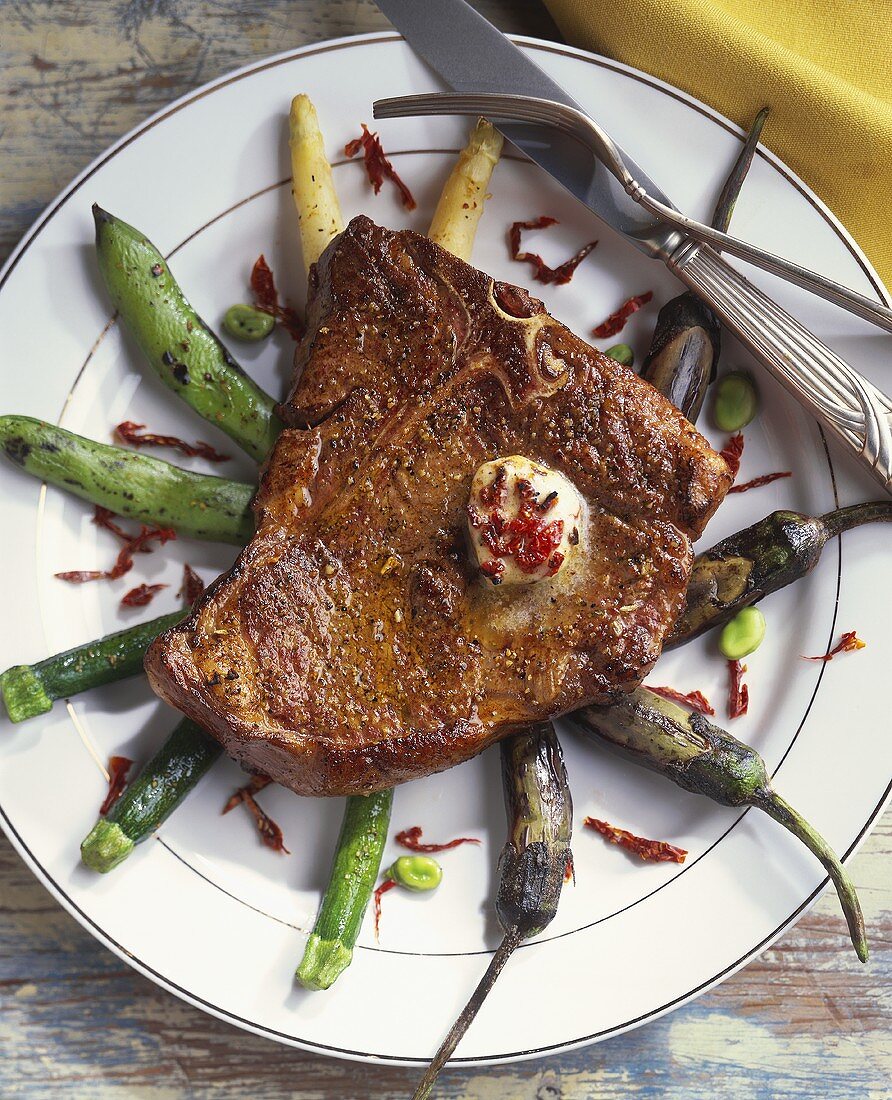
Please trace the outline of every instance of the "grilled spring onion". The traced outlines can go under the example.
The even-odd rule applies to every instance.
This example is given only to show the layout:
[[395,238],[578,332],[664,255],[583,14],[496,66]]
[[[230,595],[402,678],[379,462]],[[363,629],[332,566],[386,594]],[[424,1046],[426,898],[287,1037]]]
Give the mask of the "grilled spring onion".
[[215,476],[196,473],[142,454],[90,440],[43,421],[24,416],[8,415],[0,417],[0,444],[7,458],[31,475],[120,515],[147,523],[173,527],[181,534],[210,540],[242,544],[249,538],[254,526],[250,505],[256,487]]
[[686,605],[663,649],[676,647],[713,628],[724,624],[742,609],[804,576],[814,568],[828,540],[863,524],[892,521],[892,502],[887,500],[861,503],[836,510],[821,517],[810,517],[793,511],[778,511],[722,541],[696,557],[686,596]]
[[854,886],[839,859],[822,836],[774,791],[763,758],[754,750],[697,713],[693,713],[641,687],[620,702],[609,707],[588,707],[573,714],[572,721],[586,732],[620,751],[626,758],[668,778],[682,789],[708,797],[719,804],[732,807],[751,806],[764,812],[801,840],[825,867],[836,889],[858,958],[865,963],[868,953],[863,917]]
[[495,908],[505,934],[484,975],[432,1061],[414,1095],[414,1100],[427,1098],[442,1067],[451,1056],[514,950],[523,940],[542,932],[555,917],[567,867],[571,865],[572,803],[562,752],[553,726],[546,722],[500,742],[504,793],[509,835],[500,857],[500,879]]
[[97,256],[100,270],[114,306],[158,377],[206,420],[216,425],[257,461],[265,459],[282,425],[274,411],[274,401],[246,374],[189,303],[157,248],[138,230],[94,205]]
[[99,819],[81,845],[81,856],[84,864],[93,870],[103,873],[110,871],[125,859],[137,844],[159,827],[192,789],[222,752],[222,747],[191,720],[183,719],[134,780],[130,783],[105,817]]
[[366,796],[352,796],[347,799],[344,816],[323,901],[295,976],[305,988],[313,990],[327,989],[350,964],[356,940],[373,892],[386,842],[392,807],[393,791],[389,789]]
[[[714,376],[720,352],[720,324],[716,316],[700,298],[689,291],[670,300],[660,310],[648,354],[640,374],[693,422],[697,420],[709,384]],[[721,193],[713,214],[712,226],[726,232],[736,201],[752,161],[768,112],[764,107],[759,113]]]

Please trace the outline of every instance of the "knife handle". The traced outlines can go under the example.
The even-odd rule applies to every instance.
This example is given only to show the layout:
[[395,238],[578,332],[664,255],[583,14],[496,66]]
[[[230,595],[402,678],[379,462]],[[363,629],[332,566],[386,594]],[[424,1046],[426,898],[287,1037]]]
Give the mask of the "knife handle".
[[892,494],[892,402],[792,316],[732,267],[714,250],[689,239],[666,260],[667,266],[712,308],[726,326],[815,419],[866,467],[885,489]]

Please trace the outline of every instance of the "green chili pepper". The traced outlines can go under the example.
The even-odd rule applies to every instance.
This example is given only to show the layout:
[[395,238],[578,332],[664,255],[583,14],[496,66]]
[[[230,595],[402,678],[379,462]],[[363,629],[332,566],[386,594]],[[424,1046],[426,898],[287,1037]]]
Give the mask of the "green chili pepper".
[[730,661],[740,660],[755,651],[764,639],[766,624],[764,616],[758,608],[751,606],[743,609],[727,622],[721,632],[719,639],[719,647],[723,655]]
[[421,855],[399,856],[385,873],[385,877],[393,879],[399,885],[414,892],[424,892],[436,889],[442,880],[442,869],[439,863],[429,856]]
[[97,253],[100,270],[114,305],[159,378],[205,419],[217,425],[258,462],[265,459],[281,427],[272,398],[249,378],[191,306],[172,275],[164,257],[141,232],[94,205]]
[[750,423],[758,412],[758,398],[754,383],[746,372],[732,372],[721,378],[716,384],[713,408],[713,418],[716,425],[721,431],[736,432]]
[[274,327],[275,319],[271,314],[246,304],[237,304],[230,307],[226,312],[223,319],[223,325],[227,332],[235,338],[249,342],[257,342],[269,336]]
[[609,348],[605,353],[606,356],[625,366],[632,367],[634,362],[634,354],[633,350],[628,344],[620,343]]

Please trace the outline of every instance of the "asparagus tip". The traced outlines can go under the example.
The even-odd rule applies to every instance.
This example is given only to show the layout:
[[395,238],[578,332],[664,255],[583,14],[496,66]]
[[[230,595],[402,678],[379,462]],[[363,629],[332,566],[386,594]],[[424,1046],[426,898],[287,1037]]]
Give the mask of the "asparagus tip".
[[103,819],[99,819],[81,845],[81,857],[84,864],[89,868],[100,873],[107,873],[127,858],[135,846],[134,841],[124,833],[119,824]]
[[314,932],[310,935],[305,948],[303,957],[295,973],[296,980],[305,988],[311,990],[323,990],[329,988],[352,961],[353,951],[341,941],[325,939]]
[[11,722],[17,723],[47,712],[51,709],[53,701],[47,693],[39,677],[30,665],[20,665],[9,668],[0,675],[0,690]]

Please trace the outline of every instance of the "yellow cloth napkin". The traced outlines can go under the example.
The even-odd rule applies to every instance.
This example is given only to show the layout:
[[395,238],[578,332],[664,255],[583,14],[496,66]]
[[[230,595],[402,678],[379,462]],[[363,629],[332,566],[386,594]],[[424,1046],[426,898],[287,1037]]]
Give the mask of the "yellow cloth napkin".
[[544,0],[567,42],[601,53],[655,75],[706,102],[746,129],[761,106],[772,108],[764,134],[764,143],[798,173],[841,220],[892,289],[892,236],[889,213],[892,202],[892,3],[888,0]]

